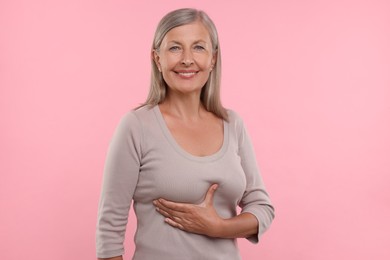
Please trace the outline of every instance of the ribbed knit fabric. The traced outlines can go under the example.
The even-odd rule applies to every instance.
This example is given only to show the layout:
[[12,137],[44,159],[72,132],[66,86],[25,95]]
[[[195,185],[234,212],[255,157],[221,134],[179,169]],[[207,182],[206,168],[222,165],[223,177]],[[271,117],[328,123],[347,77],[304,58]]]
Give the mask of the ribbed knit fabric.
[[124,238],[129,211],[132,201],[137,220],[137,229],[134,240],[136,245],[133,260],[172,260],[195,259],[230,260],[241,259],[235,239],[212,238],[205,236],[186,232],[170,226],[164,222],[164,217],[157,212],[152,201],[158,198],[187,203],[201,203],[209,187],[215,183],[220,184],[214,195],[214,207],[222,218],[230,218],[237,215],[236,208],[241,207],[243,212],[252,213],[260,223],[257,236],[247,238],[254,243],[257,243],[261,235],[270,225],[274,216],[274,211],[259,173],[253,148],[242,121],[237,114],[229,110],[229,122],[224,121],[224,141],[219,151],[212,155],[203,157],[194,156],[180,147],[171,134],[158,107],[159,106],[141,108],[127,113],[121,120],[115,132],[110,144],[105,164],[101,196],[99,205],[96,238],[97,256],[103,259],[124,254]]

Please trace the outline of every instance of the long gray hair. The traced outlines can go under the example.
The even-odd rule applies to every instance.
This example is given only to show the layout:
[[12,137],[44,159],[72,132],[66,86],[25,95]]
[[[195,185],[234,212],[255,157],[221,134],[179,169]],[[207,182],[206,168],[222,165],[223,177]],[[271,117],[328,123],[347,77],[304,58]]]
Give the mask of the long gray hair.
[[208,79],[201,92],[201,101],[206,110],[225,120],[228,120],[227,110],[222,106],[220,98],[221,61],[221,52],[216,28],[213,22],[205,12],[203,11],[190,8],[184,8],[170,12],[163,17],[159,23],[156,30],[151,51],[152,55],[151,64],[152,67],[150,89],[146,102],[142,106],[149,105],[154,106],[164,101],[166,96],[167,89],[167,85],[153,59],[153,51],[158,51],[165,35],[172,29],[176,27],[192,23],[192,22],[199,21],[203,23],[209,32],[213,51],[213,55],[216,55],[216,61]]

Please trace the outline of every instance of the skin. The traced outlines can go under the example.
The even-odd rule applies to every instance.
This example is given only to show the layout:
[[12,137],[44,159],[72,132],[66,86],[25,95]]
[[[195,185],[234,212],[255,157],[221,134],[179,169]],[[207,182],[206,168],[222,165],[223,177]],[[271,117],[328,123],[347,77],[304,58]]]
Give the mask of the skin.
[[[200,21],[174,28],[167,33],[163,40],[159,49],[153,51],[152,56],[164,79],[168,86],[166,98],[159,106],[169,130],[179,145],[188,152],[196,156],[206,156],[216,153],[223,144],[223,121],[205,109],[201,103],[200,96],[202,88],[206,83],[216,61],[216,56],[212,49],[212,45],[209,34],[205,26]],[[257,234],[259,224],[255,216],[249,213],[243,213],[229,219],[223,219],[217,213],[213,205],[213,197],[218,188],[218,184],[213,184],[209,188],[202,203],[198,204],[189,204],[170,201],[160,198],[153,201],[157,211],[165,217],[165,223],[184,231],[219,238],[232,238],[247,237]],[[104,258],[112,260],[123,260],[122,255],[111,258]]]
[[153,56],[157,66],[160,70],[164,79],[168,86],[167,95],[163,103],[160,104],[160,108],[169,129],[177,142],[183,149],[192,154],[198,156],[204,156],[212,154],[219,150],[223,142],[223,121],[205,109],[200,102],[200,96],[202,88],[207,81],[214,65],[216,56],[212,49],[212,45],[208,31],[201,22],[195,22],[190,24],[174,28],[167,33],[162,42],[158,51],[153,51]]
[[[208,31],[200,21],[174,28],[166,34],[161,44],[159,49],[153,52],[154,59],[158,68],[162,73],[164,79],[169,87],[168,92],[168,96],[176,99],[178,95],[185,99],[192,98],[198,104],[201,90],[207,80],[215,62],[216,57],[213,52],[212,45]],[[185,75],[184,72],[193,73],[193,75]]]
[[98,258],[98,260],[123,260],[123,257],[121,256],[115,256],[117,257],[107,258]]

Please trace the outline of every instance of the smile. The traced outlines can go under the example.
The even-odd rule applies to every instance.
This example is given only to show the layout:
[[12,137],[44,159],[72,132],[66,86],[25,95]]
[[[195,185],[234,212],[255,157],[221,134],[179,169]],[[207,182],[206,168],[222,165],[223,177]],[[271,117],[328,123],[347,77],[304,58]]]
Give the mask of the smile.
[[194,76],[199,72],[195,71],[176,71],[176,72],[180,77],[185,78],[190,78]]

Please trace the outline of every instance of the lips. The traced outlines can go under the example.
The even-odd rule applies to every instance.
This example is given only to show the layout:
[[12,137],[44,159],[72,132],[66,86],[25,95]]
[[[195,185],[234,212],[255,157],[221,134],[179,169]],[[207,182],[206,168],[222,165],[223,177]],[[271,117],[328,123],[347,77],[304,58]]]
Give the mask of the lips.
[[198,71],[190,70],[183,70],[181,71],[175,71],[175,73],[184,78],[190,78],[194,76],[198,73]]

